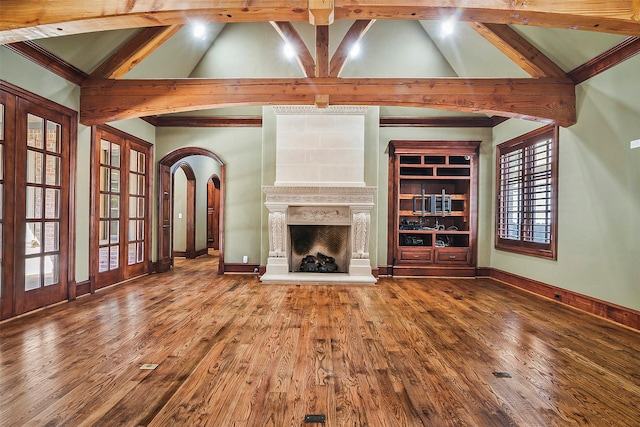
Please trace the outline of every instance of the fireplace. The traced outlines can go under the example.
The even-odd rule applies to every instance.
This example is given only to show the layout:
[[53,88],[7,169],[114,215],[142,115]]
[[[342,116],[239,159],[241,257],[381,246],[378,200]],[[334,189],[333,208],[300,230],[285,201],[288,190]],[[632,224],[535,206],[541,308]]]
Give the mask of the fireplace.
[[348,271],[349,259],[349,227],[338,225],[289,225],[290,247],[290,272],[344,273]]
[[[266,196],[265,205],[269,211],[269,255],[265,273],[260,280],[264,282],[333,282],[356,283],[376,283],[372,274],[369,254],[370,218],[376,187],[312,187],[290,186],[271,186],[262,188]],[[299,226],[329,227],[325,229],[343,230],[341,235],[338,230],[332,238],[338,240],[309,243],[309,250],[313,251],[322,246],[333,250],[343,245],[345,261],[340,261],[343,265],[344,272],[332,273],[309,273],[296,271],[298,260],[292,247],[292,229],[295,238]],[[296,255],[304,257],[306,253]]]
[[[365,120],[368,109],[364,107],[332,106],[322,109],[309,106],[274,107],[276,118],[275,182],[273,186],[264,186],[265,206],[269,212],[268,221],[269,251],[265,274],[260,279],[266,282],[374,283],[369,255],[369,239],[376,187],[367,187],[364,182]],[[337,267],[335,272],[300,272],[302,260],[309,255],[316,257],[318,253],[334,259]]]

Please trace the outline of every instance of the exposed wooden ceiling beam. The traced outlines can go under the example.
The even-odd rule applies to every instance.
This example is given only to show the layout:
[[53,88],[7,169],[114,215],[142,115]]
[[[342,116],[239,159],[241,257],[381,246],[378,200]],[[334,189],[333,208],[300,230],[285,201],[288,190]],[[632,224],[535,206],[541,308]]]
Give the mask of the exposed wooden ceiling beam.
[[316,53],[316,62],[315,77],[329,77],[329,26],[316,26],[316,35],[315,39],[316,45],[315,49]]
[[75,84],[79,85],[88,78],[88,74],[53,54],[36,43],[32,41],[25,41],[6,45],[6,47],[21,55],[46,69]]
[[331,59],[329,75],[332,77],[338,77],[345,65],[353,45],[359,41],[373,24],[376,20],[357,20],[352,25],[344,37],[333,56]]
[[565,76],[565,72],[556,64],[542,53],[522,36],[510,27],[502,24],[482,23],[473,22],[469,25],[477,32],[533,77],[561,77]]
[[640,53],[640,37],[629,37],[620,43],[566,74],[577,85],[600,73],[605,71],[614,66]]
[[313,25],[321,25],[323,26],[332,24],[334,20],[334,0],[308,0],[309,18],[309,22]]
[[154,125],[160,127],[262,127],[262,116],[205,116],[162,116],[153,118]]
[[439,128],[447,127],[452,128],[487,128],[494,127],[497,122],[502,122],[504,118],[495,116],[491,117],[471,116],[453,116],[447,117],[439,116],[435,117],[415,116],[381,116],[379,120],[380,127],[416,127]]
[[306,45],[297,31],[290,22],[278,22],[270,21],[271,24],[285,42],[291,46],[295,53],[296,61],[300,67],[305,77],[313,77],[315,74],[315,62]]
[[178,31],[183,26],[177,25],[163,27],[152,27],[143,29],[139,32],[120,49],[91,73],[90,79],[120,78],[125,75],[138,64]]
[[[2,0],[2,13],[0,17],[0,44],[26,40],[97,31],[158,26],[180,25],[196,18],[213,22],[309,21],[309,0],[256,0],[249,2],[239,2],[235,0],[221,0],[214,2],[199,0],[183,0],[179,2],[166,0],[94,0],[90,2],[79,0],[44,1],[40,0]],[[429,1],[417,0],[398,2],[394,0],[334,0],[334,19],[358,20],[363,19],[423,20],[438,20],[455,13],[461,21],[539,26],[605,32],[640,37],[640,7],[637,0],[568,0],[561,2],[554,0],[520,1],[486,0],[481,2],[440,0]]]
[[181,79],[88,81],[82,86],[80,103],[81,109],[80,115],[82,123],[88,125],[156,114],[233,106],[264,105],[313,105],[317,95],[329,95],[332,105],[388,105],[435,108],[471,112],[555,123],[562,126],[570,126],[576,122],[575,90],[570,78],[487,79],[450,79],[446,78],[430,79],[358,79],[330,78],[276,79]]

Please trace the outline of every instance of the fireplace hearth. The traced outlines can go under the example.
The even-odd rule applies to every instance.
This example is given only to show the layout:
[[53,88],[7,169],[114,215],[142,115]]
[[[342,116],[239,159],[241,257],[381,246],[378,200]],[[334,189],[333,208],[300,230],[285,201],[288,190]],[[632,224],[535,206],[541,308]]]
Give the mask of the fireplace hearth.
[[[261,282],[286,282],[355,283],[372,284],[377,281],[372,275],[369,255],[370,217],[376,187],[331,187],[267,186],[262,188],[266,196],[265,205],[269,211],[269,254],[265,273],[261,278]],[[319,253],[335,258],[339,271],[334,274],[300,272],[300,266],[304,257]]]

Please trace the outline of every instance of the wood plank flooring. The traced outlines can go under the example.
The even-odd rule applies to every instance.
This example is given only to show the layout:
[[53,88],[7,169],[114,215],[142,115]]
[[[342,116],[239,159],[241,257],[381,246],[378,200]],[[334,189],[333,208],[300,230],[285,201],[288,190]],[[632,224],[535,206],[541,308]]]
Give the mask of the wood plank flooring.
[[[216,276],[217,259],[209,254],[196,260],[178,260],[172,272],[149,276],[0,324],[0,426],[318,426],[304,423],[305,414],[326,414],[326,426],[640,426],[640,333],[487,279],[381,279],[377,286],[261,284],[254,275]],[[140,370],[145,363],[159,364],[155,370]]]

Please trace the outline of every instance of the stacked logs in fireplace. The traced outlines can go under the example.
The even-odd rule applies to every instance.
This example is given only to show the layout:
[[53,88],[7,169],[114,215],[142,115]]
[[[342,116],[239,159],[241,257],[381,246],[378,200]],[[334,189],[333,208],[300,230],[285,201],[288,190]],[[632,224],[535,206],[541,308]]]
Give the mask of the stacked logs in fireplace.
[[301,262],[300,271],[304,272],[308,272],[331,273],[338,272],[338,266],[335,261],[333,257],[325,255],[319,252],[315,256],[310,254],[304,257]]

